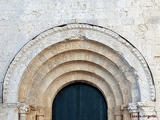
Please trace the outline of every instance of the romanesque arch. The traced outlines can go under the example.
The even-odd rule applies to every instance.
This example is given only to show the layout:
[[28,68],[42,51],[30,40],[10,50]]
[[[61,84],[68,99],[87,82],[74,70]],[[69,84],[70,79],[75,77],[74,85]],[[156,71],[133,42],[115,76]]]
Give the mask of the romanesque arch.
[[[65,86],[77,81],[86,82],[98,88],[103,94],[108,104],[108,114],[109,120],[117,119],[118,120],[122,119],[127,120],[131,119],[129,113],[132,113],[136,115],[140,114],[150,114],[154,112],[154,107],[155,95],[153,80],[150,71],[146,62],[138,50],[118,34],[108,29],[96,26],[84,24],[69,24],[52,28],[40,34],[30,41],[21,49],[12,62],[6,74],[4,83],[3,100],[4,104],[16,104],[19,108],[20,118],[24,117],[27,119],[32,119],[36,116],[42,119],[49,120],[51,117],[51,112],[52,102],[58,92]],[[149,107],[153,108],[147,113],[144,108],[148,108]]]

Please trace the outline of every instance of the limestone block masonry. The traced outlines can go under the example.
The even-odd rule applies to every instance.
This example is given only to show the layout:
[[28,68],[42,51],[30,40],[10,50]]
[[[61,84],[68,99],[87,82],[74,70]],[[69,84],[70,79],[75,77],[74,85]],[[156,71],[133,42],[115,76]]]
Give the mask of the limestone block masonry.
[[[85,82],[98,88],[103,94],[108,104],[108,111],[109,120],[134,120],[138,119],[143,120],[147,119],[154,120],[160,120],[160,97],[158,94],[160,91],[160,41],[160,0],[109,0],[92,0],[88,1],[84,0],[67,0],[69,1],[60,0],[0,0],[0,7],[0,63],[0,120],[16,120],[20,119],[35,120],[50,120],[52,112],[51,107],[53,101],[58,91],[67,85],[77,81]],[[49,91],[53,91],[51,94]]]

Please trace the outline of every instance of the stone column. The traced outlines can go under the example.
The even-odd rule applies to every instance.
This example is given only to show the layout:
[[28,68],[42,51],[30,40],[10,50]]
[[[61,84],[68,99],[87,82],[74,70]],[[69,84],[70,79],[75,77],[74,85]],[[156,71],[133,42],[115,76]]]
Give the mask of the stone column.
[[23,104],[22,103],[19,107],[19,120],[27,120],[27,115],[30,109],[29,105]]
[[135,103],[129,103],[128,106],[128,108],[130,115],[131,120],[139,120],[139,116],[137,104]]
[[45,114],[44,110],[45,111],[43,107],[37,107],[36,111],[37,113],[37,120],[44,120],[44,112]]
[[122,114],[120,106],[115,106],[114,108],[114,112],[115,120],[122,120]]
[[30,120],[36,120],[36,107],[32,105],[30,106],[30,110],[28,114],[27,115],[27,119]]
[[130,115],[128,110],[127,105],[123,105],[121,106],[122,112],[123,120],[130,120]]

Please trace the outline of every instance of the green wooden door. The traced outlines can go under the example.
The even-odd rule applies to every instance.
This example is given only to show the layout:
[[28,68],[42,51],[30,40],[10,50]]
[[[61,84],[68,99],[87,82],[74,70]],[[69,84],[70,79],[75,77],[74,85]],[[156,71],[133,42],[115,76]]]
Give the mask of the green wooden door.
[[107,106],[104,98],[101,92],[96,88],[87,84],[81,83],[73,83],[75,84],[71,84],[63,88],[57,95],[53,103],[52,110],[52,120],[107,120]]

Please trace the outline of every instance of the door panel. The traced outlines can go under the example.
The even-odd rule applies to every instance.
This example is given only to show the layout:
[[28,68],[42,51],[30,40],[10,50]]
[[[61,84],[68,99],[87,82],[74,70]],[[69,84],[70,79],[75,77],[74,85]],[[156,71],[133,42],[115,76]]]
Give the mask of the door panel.
[[107,106],[104,98],[100,91],[96,88],[87,84],[81,83],[74,83],[63,88],[57,95],[53,103],[52,110],[52,120],[107,120]]

